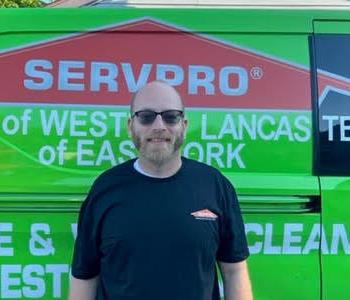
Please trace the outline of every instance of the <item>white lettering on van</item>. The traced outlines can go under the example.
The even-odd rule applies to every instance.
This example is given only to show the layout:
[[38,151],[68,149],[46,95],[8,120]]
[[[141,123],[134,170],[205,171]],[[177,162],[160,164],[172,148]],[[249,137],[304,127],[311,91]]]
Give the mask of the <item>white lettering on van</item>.
[[350,116],[340,116],[340,140],[343,141],[349,142],[350,140]]
[[[181,66],[180,65],[160,64],[159,64],[157,68],[157,72],[156,76],[158,80],[164,81],[173,86],[178,86],[182,84],[184,80],[184,72]],[[171,76],[168,75],[172,74],[171,75]]]
[[274,140],[279,140],[281,136],[285,136],[287,137],[289,141],[294,141],[294,138],[292,133],[292,129],[289,121],[287,116],[283,115],[279,121],[278,127],[275,133]]
[[[100,166],[106,162],[113,166],[126,160],[122,156],[117,157],[116,151],[112,144],[110,140],[103,140],[101,145],[97,147],[96,145],[96,141],[91,139],[78,139],[77,142],[76,162],[77,166]],[[132,141],[127,140],[120,143],[118,149],[121,155],[123,155],[130,159],[136,156],[134,152],[135,147]]]
[[91,91],[97,92],[101,90],[101,86],[105,85],[108,91],[110,91],[114,92],[118,91],[118,84],[117,79],[118,73],[118,69],[116,65],[112,63],[104,62],[92,62],[91,65],[91,74],[90,83]]
[[330,249],[331,254],[338,254],[339,252],[339,246],[341,245],[344,252],[348,254],[350,253],[350,241],[349,234],[346,229],[344,225],[345,224],[333,224],[333,235]]
[[[220,71],[220,77],[219,75],[220,81],[220,89],[224,95],[235,96],[240,96],[246,94],[248,90],[248,75],[247,71],[243,67],[231,66],[226,66],[228,67],[223,67]],[[238,81],[238,85],[235,87],[230,86],[230,75],[234,75],[238,76],[239,80]]]
[[67,91],[84,91],[85,89],[84,79],[85,73],[84,75],[85,62],[81,61],[64,61],[59,61],[58,80],[58,90]]
[[29,243],[29,249],[31,254],[35,256],[43,256],[54,255],[55,253],[55,249],[53,246],[53,242],[51,237],[50,236],[50,228],[49,224],[43,223],[36,223],[31,225],[31,237]]
[[321,119],[327,122],[328,134],[328,140],[333,142],[334,138],[335,131],[337,128],[336,124],[337,126],[339,123],[339,131],[340,141],[349,142],[350,140],[350,116],[344,116],[328,115],[324,115]]
[[285,254],[300,254],[301,252],[301,237],[300,233],[302,233],[303,229],[303,224],[293,223],[288,223],[284,224],[284,232],[283,241],[282,252]]
[[128,90],[133,93],[135,92],[146,84],[151,72],[152,68],[152,64],[142,64],[142,66],[139,75],[137,79],[130,63],[122,63],[121,65],[126,83],[127,83]]
[[8,234],[13,232],[13,224],[11,223],[0,223],[0,257],[3,256],[12,256],[14,255],[14,251],[13,247],[10,247],[10,246],[12,242],[12,235]]
[[217,165],[221,168],[232,168],[235,164],[238,168],[242,169],[247,168],[243,160],[241,152],[245,146],[245,144],[241,143],[234,145],[231,143],[226,144],[218,143],[207,143],[203,145],[197,142],[190,142],[184,146],[183,152],[185,157],[191,157],[199,161],[204,162],[209,165]]
[[302,254],[308,254],[312,251],[318,251],[321,246],[322,252],[328,254],[329,252],[327,243],[325,239],[325,235],[323,227],[319,224],[315,223],[317,224],[314,224],[303,249]]
[[280,245],[274,245],[273,240],[274,236],[275,238],[276,236],[274,233],[273,227],[274,227],[272,223],[268,223],[266,224],[265,225],[264,245],[264,253],[267,254],[281,254],[282,248]]
[[50,71],[53,69],[53,65],[51,61],[40,59],[33,59],[26,62],[25,67],[25,73],[29,78],[24,80],[24,85],[26,89],[33,90],[47,90],[53,87],[53,76]]
[[257,223],[245,223],[245,229],[249,243],[249,250],[251,254],[262,254],[276,255],[280,254],[287,255],[307,255],[320,250],[322,254],[329,255],[338,255],[340,252],[350,256],[350,233],[344,224],[332,224],[328,229],[327,234],[324,226],[318,223],[311,224],[311,228],[308,224],[298,223],[289,223],[279,224],[267,223],[263,224]]
[[260,239],[260,241],[253,237],[251,237],[251,234],[255,234],[255,236],[262,237],[264,236],[264,230],[262,225],[258,223],[246,223],[245,226],[245,231],[248,237],[249,235],[254,241],[253,243],[249,245],[249,250],[250,254],[260,254],[258,253],[262,252],[263,247],[263,243]]
[[218,139],[222,139],[223,137],[223,136],[227,135],[231,136],[234,140],[237,140],[238,138],[236,126],[231,115],[230,114],[226,114],[226,115],[221,126],[221,129],[218,135]]
[[333,131],[334,121],[336,121],[340,118],[337,116],[333,116],[330,115],[326,116],[322,116],[322,120],[324,120],[328,122],[328,139],[329,141],[333,141],[334,136],[333,135]]
[[301,142],[305,142],[309,140],[310,140],[311,136],[311,129],[310,131],[311,125],[311,119],[306,116],[300,115],[296,117],[294,125],[297,131],[294,132],[294,137],[296,141]]
[[27,298],[38,299],[44,297],[52,299],[61,298],[64,284],[69,278],[69,264],[49,264],[45,265],[33,264],[24,265],[16,264],[0,264],[0,299],[18,299]]
[[205,92],[203,93],[206,95],[214,95],[215,93],[215,88],[213,82],[215,78],[215,72],[213,68],[209,66],[197,65],[190,65],[189,68],[189,81],[188,85],[189,85],[188,89],[190,96],[191,94],[195,95],[199,94],[199,88],[202,87]]
[[[84,92],[88,91],[95,92],[104,91],[117,93],[120,89],[120,81],[126,82],[126,88],[131,93],[135,92],[146,84],[150,80],[151,72],[155,73],[155,79],[165,81],[174,86],[179,86],[187,82],[186,90],[189,95],[214,95],[220,93],[227,96],[240,96],[244,95],[248,92],[249,84],[249,78],[247,70],[241,66],[231,65],[227,66],[223,66],[219,69],[209,65],[193,65],[183,66],[175,64],[156,64],[144,63],[139,67],[134,66],[129,62],[122,62],[118,63],[105,61],[93,61],[89,63],[82,60],[60,60],[57,64],[47,59],[31,59],[26,62],[24,68],[25,78],[23,82],[25,88],[29,90],[46,91],[55,88],[56,84],[59,91],[67,91]],[[214,82],[218,82],[217,86]]]
[[[0,265],[1,277],[0,275],[1,281],[1,298],[17,298],[17,299],[21,298],[22,294],[20,288],[21,281],[20,278],[21,266],[19,265]],[[17,274],[17,276],[13,275]]]
[[45,273],[45,270],[43,266],[39,265],[28,265],[22,268],[23,273],[22,276],[24,285],[22,288],[22,292],[24,297],[29,298],[35,298],[37,299],[43,297],[45,294],[46,289],[45,286],[45,282],[43,277]]
[[[212,125],[214,121],[208,118],[212,115],[208,113],[203,113],[201,117],[201,140],[220,140],[224,139],[239,140],[249,139],[254,140],[260,139],[264,141],[277,141],[281,139],[286,139],[291,142],[306,142],[310,140],[311,136],[311,122],[309,117],[304,115],[298,115],[294,118],[289,115],[276,116],[271,114],[262,113],[262,114],[234,112],[232,113],[228,113],[223,115],[221,123],[214,127]],[[220,128],[213,133],[213,128]]]
[[61,298],[62,296],[62,287],[61,289],[62,283],[62,275],[64,274],[68,274],[69,270],[69,269],[68,265],[64,264],[48,264],[46,267],[46,273],[51,274],[52,274],[53,289],[53,293],[52,294],[54,298]]
[[12,136],[18,134],[16,133],[20,133],[23,135],[28,135],[29,129],[29,125],[32,118],[31,116],[33,110],[31,109],[25,108],[27,109],[24,109],[22,114],[19,116],[13,114],[9,114],[5,116],[1,122],[1,126],[0,127],[6,135]]
[[122,130],[122,124],[126,119],[128,114],[125,112],[118,112],[110,111],[112,112],[95,111],[89,112],[85,110],[64,110],[62,111],[54,109],[48,110],[44,109],[40,109],[41,128],[44,136],[49,136],[53,135],[60,136],[67,134],[71,137],[85,137],[89,134],[95,137],[102,137],[106,135],[108,130],[108,123],[112,123],[112,127],[114,130],[114,137],[120,137]]

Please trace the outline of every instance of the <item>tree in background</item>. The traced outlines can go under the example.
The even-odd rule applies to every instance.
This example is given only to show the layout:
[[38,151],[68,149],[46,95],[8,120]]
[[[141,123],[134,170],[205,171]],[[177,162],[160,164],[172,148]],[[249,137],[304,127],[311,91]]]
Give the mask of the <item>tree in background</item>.
[[39,0],[0,0],[0,8],[13,8],[32,7],[42,7],[43,5],[43,3]]

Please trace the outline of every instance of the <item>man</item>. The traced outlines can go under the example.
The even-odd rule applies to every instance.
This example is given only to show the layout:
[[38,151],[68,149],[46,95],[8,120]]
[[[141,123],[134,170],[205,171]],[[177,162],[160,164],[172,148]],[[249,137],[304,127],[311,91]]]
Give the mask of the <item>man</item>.
[[70,300],[220,300],[216,270],[217,261],[223,277],[225,300],[252,300],[252,295],[246,263],[248,253],[243,224],[234,190],[230,182],[215,169],[198,162],[181,157],[180,150],[187,129],[187,121],[184,117],[184,108],[181,98],[174,88],[163,82],[156,81],[148,84],[137,92],[131,103],[131,117],[128,122],[128,129],[139,152],[139,158],[126,162],[103,173],[95,182],[81,210],[78,226],[78,233],[73,261]]

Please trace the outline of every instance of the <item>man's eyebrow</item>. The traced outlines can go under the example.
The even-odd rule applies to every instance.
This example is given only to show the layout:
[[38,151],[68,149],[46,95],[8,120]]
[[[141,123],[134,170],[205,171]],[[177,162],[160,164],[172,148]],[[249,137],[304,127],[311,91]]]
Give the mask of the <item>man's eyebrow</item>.
[[147,107],[143,107],[141,108],[140,108],[136,110],[133,111],[137,111],[148,110],[153,111],[158,111],[152,108]]
[[156,109],[148,107],[143,107],[145,108],[140,108],[136,110],[133,111],[136,112],[134,111],[148,110],[158,112],[166,111],[171,110],[178,110],[182,111],[185,109],[181,108],[170,108],[160,109]]

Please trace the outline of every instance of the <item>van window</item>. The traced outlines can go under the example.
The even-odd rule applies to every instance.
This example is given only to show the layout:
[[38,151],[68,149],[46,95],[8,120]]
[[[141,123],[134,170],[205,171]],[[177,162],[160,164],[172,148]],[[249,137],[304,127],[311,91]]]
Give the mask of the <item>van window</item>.
[[[318,128],[318,137],[316,159],[316,172],[320,175],[350,175],[350,81],[350,69],[347,62],[350,51],[350,35],[344,34],[316,34],[314,37],[314,54],[317,76],[317,90],[314,91],[318,110],[317,118]],[[324,79],[326,76],[334,79],[326,83]]]

